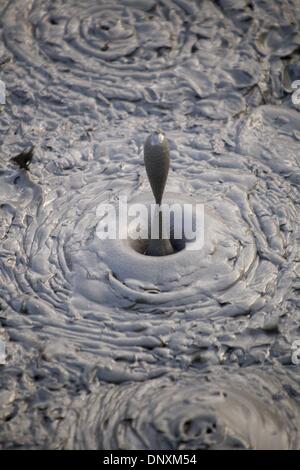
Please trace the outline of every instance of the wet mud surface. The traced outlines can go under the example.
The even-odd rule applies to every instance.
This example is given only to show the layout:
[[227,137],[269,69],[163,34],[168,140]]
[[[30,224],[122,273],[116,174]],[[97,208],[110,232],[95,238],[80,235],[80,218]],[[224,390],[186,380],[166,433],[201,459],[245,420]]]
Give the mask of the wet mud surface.
[[[6,104],[0,107],[0,340],[7,348],[0,367],[0,448],[111,449],[300,448],[300,366],[292,362],[292,343],[300,338],[300,202],[300,107],[291,100],[292,82],[300,78],[300,1],[234,1],[136,0],[112,1],[0,1],[0,78],[7,87]],[[205,245],[199,252],[182,251],[162,259],[142,256],[122,241],[101,241],[96,235],[96,207],[105,201],[117,204],[121,194],[137,200],[150,198],[143,160],[143,144],[148,134],[160,127],[167,135],[172,154],[166,197],[181,202],[187,197],[205,204]]]

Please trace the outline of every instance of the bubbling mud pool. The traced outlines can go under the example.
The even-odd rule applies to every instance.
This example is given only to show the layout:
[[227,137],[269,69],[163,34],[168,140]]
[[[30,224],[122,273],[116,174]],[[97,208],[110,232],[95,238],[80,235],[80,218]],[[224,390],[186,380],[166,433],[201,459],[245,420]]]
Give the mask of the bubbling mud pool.
[[[300,175],[299,154],[300,128],[299,106],[291,101],[291,84],[299,68],[299,38],[300,4],[295,1],[137,1],[13,1],[0,2],[0,78],[7,87],[6,105],[0,105],[1,154],[0,167],[0,322],[0,339],[6,347],[4,364],[0,365],[0,444],[2,448],[139,449],[262,448],[296,449],[300,447],[300,365],[292,361],[292,345],[299,337],[300,217],[299,194]],[[163,258],[146,257],[124,242],[100,241],[96,234],[98,204],[110,202],[115,205],[124,194],[132,201],[146,199],[149,189],[143,164],[142,147],[148,134],[159,127],[167,134],[171,152],[171,164],[165,197],[176,202],[191,198],[205,205],[205,244],[199,252],[182,251]],[[10,159],[29,146],[34,145],[34,155],[28,172],[17,167]]]

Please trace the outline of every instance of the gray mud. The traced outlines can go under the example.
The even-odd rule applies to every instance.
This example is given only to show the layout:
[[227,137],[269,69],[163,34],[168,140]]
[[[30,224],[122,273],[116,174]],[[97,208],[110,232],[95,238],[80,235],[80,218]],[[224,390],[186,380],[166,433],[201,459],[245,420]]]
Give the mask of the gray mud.
[[[259,448],[300,449],[300,366],[292,362],[292,343],[300,337],[300,252],[299,248],[300,130],[299,106],[291,102],[292,82],[300,77],[300,1],[296,0],[215,1],[153,0],[95,1],[0,0],[0,78],[7,84],[7,104],[0,107],[0,325],[0,340],[7,350],[0,357],[0,448],[138,449]],[[99,202],[117,202],[120,195],[142,199],[150,192],[143,163],[143,144],[149,133],[160,127],[167,135],[172,153],[166,197],[203,202],[206,209],[206,237],[203,249],[192,256],[185,250],[164,258],[145,257],[122,242],[101,242],[96,235],[96,209]],[[34,145],[34,152],[28,171],[17,166],[12,158]]]

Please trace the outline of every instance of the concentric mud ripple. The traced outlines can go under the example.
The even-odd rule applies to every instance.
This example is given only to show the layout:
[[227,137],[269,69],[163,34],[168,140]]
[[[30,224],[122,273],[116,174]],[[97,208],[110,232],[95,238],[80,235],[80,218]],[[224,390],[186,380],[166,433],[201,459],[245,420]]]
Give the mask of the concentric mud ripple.
[[[128,384],[121,388],[111,387],[102,392],[96,390],[81,403],[81,410],[76,413],[70,413],[58,431],[57,446],[74,449],[163,449],[167,450],[204,449],[288,449],[299,446],[299,435],[297,429],[298,412],[286,394],[280,396],[281,405],[277,406],[281,388],[280,382],[259,373],[252,368],[242,375],[233,372],[201,375],[184,374],[152,380],[142,384]],[[174,396],[174,383],[178,384]]]
[[[7,346],[7,363],[1,370],[0,446],[7,448],[166,448],[299,447],[299,366],[292,363],[292,343],[299,338],[300,219],[299,192],[299,109],[291,100],[291,82],[296,67],[300,13],[297,2],[248,2],[163,0],[159,2],[127,0],[119,2],[6,1],[1,13],[0,77],[7,85],[7,104],[0,110],[1,150],[0,177],[0,303],[1,339]],[[205,241],[203,249],[193,255],[185,250],[164,259],[154,259],[135,252],[127,242],[102,242],[96,235],[98,204],[110,202],[117,206],[120,196],[149,202],[149,189],[143,165],[142,146],[148,134],[159,126],[167,135],[171,150],[171,167],[167,189],[170,199],[191,199],[205,205]],[[10,159],[28,145],[35,145],[30,171],[19,170]]]
[[[147,1],[101,2],[92,0],[84,3],[76,1],[50,3],[44,0],[21,3],[11,0],[3,11],[3,40],[8,52],[18,61],[19,79],[27,83],[27,91],[22,100],[37,107],[38,111],[51,118],[57,114],[66,117],[71,110],[74,116],[85,114],[92,120],[103,118],[102,109],[107,119],[123,117],[136,111],[139,116],[150,114],[154,109],[173,110],[178,99],[182,99],[186,114],[194,112],[215,119],[224,119],[238,114],[245,109],[244,96],[236,90],[249,89],[256,84],[260,73],[253,50],[233,37],[230,23],[212,2],[195,2],[164,0],[159,2]],[[231,48],[220,50],[223,40],[231,43]],[[15,73],[7,66],[7,80]],[[195,101],[195,107],[188,102],[192,97]],[[207,101],[199,103],[198,99],[206,97]],[[68,95],[68,106],[64,101]]]
[[[168,68],[181,62],[183,58],[189,56],[193,45],[197,39],[195,33],[186,31],[184,25],[187,16],[192,9],[198,15],[197,9],[186,2],[172,2],[167,0],[157,4],[151,1],[137,2],[71,2],[67,5],[61,2],[49,6],[44,0],[38,0],[30,4],[21,7],[15,2],[10,2],[4,14],[13,25],[4,28],[4,41],[9,50],[20,59],[33,76],[39,80],[38,89],[44,84],[41,94],[41,103],[60,112],[63,107],[63,95],[70,90],[76,94],[83,94],[93,97],[97,102],[108,107],[110,99],[124,100],[128,102],[141,100],[145,93],[143,82],[146,83],[162,70],[166,73]],[[146,91],[149,101],[157,99],[155,90]],[[135,88],[131,83],[137,78]],[[168,81],[173,80],[167,72]],[[15,24],[19,24],[16,35]],[[57,85],[61,86],[58,94]]]
[[[227,153],[218,157],[196,150],[186,134],[187,141],[172,151],[172,160],[180,169],[180,177],[170,174],[171,201],[177,197],[180,203],[184,187],[187,195],[204,204],[205,222],[204,248],[196,252],[183,251],[165,258],[150,258],[135,252],[123,241],[100,241],[96,234],[98,221],[96,211],[101,202],[117,203],[120,195],[127,194],[130,199],[134,190],[138,192],[137,199],[142,201],[145,193],[145,175],[138,185],[133,181],[130,163],[119,170],[119,178],[123,174],[124,184],[114,185],[118,170],[112,176],[109,170],[103,172],[100,163],[93,160],[78,172],[74,167],[71,174],[53,178],[48,190],[41,192],[40,185],[27,173],[3,177],[2,214],[14,241],[5,241],[2,261],[3,297],[9,306],[43,330],[42,337],[50,343],[49,354],[62,361],[61,350],[63,344],[68,345],[68,357],[81,351],[84,362],[92,355],[97,361],[105,379],[118,382],[120,370],[125,377],[140,378],[159,373],[173,363],[193,363],[203,330],[209,337],[206,347],[214,362],[232,361],[231,349],[228,357],[222,353],[222,346],[214,335],[228,323],[228,318],[238,318],[232,325],[236,335],[243,337],[244,331],[239,331],[239,317],[244,317],[246,326],[251,316],[263,327],[264,319],[276,311],[285,311],[293,287],[297,281],[297,266],[299,255],[299,209],[296,190],[286,181],[263,165],[240,155]],[[258,361],[265,361],[267,350]],[[57,340],[58,350],[52,346]]]

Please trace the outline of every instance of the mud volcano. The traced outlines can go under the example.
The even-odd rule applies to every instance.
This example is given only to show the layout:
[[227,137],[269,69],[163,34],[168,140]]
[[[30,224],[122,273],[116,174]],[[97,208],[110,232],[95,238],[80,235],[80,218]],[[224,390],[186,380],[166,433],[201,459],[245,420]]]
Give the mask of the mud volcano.
[[[6,103],[0,105],[0,446],[4,449],[189,449],[252,448],[300,449],[300,360],[296,353],[300,336],[300,251],[299,247],[300,129],[299,101],[292,98],[294,80],[300,80],[300,5],[298,0],[245,1],[217,0],[146,0],[100,1],[3,0],[0,5],[0,81],[6,85]],[[159,128],[169,138],[170,168],[163,201],[201,200],[205,208],[205,242],[202,249],[194,253],[184,249],[166,256],[146,256],[129,242],[98,239],[97,235],[97,207],[105,202],[117,205],[124,194],[132,202],[153,200],[143,161],[143,142]]]

